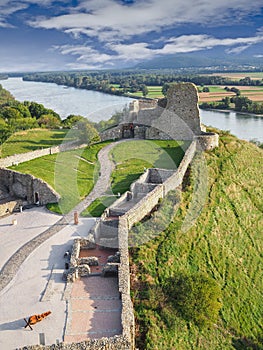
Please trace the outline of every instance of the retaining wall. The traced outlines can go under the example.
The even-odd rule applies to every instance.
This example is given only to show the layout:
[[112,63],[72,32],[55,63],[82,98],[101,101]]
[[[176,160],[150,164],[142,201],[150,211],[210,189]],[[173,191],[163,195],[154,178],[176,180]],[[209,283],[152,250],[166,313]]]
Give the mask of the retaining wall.
[[17,154],[4,158],[0,158],[0,167],[8,167],[22,163],[37,158],[52,154],[56,154],[62,152],[72,150],[78,148],[84,147],[87,146],[83,144],[81,145],[76,142],[70,142],[55,146],[54,146],[50,148],[46,148],[25,153]]

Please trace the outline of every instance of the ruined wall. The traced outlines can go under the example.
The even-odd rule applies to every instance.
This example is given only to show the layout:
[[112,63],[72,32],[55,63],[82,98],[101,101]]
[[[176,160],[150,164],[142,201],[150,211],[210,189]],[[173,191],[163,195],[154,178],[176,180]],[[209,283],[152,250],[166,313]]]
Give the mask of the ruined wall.
[[174,113],[181,119],[185,122],[192,131],[196,135],[201,133],[200,120],[198,104],[198,93],[197,89],[195,85],[191,83],[181,83],[177,84],[172,84],[167,93],[167,106],[166,108],[170,111]]
[[89,340],[77,343],[65,343],[63,342],[58,344],[48,345],[39,345],[25,346],[17,350],[129,350],[131,349],[129,341],[122,336],[116,336],[111,338],[103,338],[99,339]]
[[195,139],[197,140],[198,148],[202,150],[208,151],[218,147],[219,143],[219,135],[215,133],[209,132],[202,132],[201,134],[196,136]]
[[116,126],[118,127],[111,128],[106,130],[101,133],[100,134],[101,141],[111,140],[120,139],[122,138],[122,130],[120,126]]
[[78,148],[84,147],[87,145],[80,145],[79,143],[73,142],[69,142],[60,145],[49,148],[45,148],[40,150],[37,150],[30,152],[18,154],[4,158],[0,158],[0,167],[8,167],[22,163],[37,158],[52,154],[54,154],[66,151],[72,150]]
[[24,174],[14,171],[3,168],[0,168],[0,178],[1,186],[5,188],[10,197],[18,198],[23,200],[29,204],[33,204],[36,203],[36,192],[38,197],[40,205],[44,205],[48,203],[54,203],[58,202],[60,198],[59,194],[54,191],[47,183],[42,180],[35,177],[29,174]]

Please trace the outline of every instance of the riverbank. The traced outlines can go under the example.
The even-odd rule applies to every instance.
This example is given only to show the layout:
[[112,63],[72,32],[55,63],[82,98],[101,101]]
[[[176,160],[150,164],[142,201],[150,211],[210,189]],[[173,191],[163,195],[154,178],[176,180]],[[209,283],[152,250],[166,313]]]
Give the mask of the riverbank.
[[237,111],[233,109],[218,109],[208,108],[210,109],[206,108],[200,108],[199,106],[200,110],[209,111],[224,113],[235,113],[249,116],[254,117],[263,117],[263,114],[257,114],[246,112]]

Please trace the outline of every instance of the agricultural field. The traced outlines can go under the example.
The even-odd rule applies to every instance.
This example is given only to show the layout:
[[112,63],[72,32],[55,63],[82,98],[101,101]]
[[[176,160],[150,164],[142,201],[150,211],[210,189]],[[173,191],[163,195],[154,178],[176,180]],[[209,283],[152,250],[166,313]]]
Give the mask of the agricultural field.
[[[229,91],[229,92],[224,89],[224,86],[206,86],[209,88],[209,92],[200,92],[199,95],[199,100],[201,103],[204,102],[213,102],[220,101],[225,97],[230,97],[230,98],[236,95],[234,92]],[[235,86],[236,88],[240,90],[242,96],[248,97],[251,100],[255,102],[263,102],[263,86]],[[234,86],[228,86],[229,88],[234,87]]]
[[242,79],[246,77],[250,77],[253,80],[263,79],[263,72],[241,72],[229,73],[221,72],[223,73],[201,74],[203,75],[216,76],[220,76],[233,79],[234,80],[238,80]]
[[72,131],[70,134],[68,129],[58,129],[54,130],[46,129],[29,129],[31,130],[19,131],[14,134],[1,145],[0,152],[0,157],[4,158],[5,157],[15,154],[25,153],[31,151],[38,150],[43,148],[47,148],[61,144],[63,142],[68,142],[74,140],[72,136]]
[[[262,255],[263,251],[262,230],[263,225],[262,204],[263,189],[261,183],[263,151],[251,143],[239,140],[227,132],[220,132],[220,147],[205,154],[208,172],[207,199],[196,221],[184,222],[193,202],[193,193],[203,180],[195,181],[198,170],[197,162],[192,164],[189,180],[185,182],[180,205],[176,215],[171,216],[168,227],[155,233],[155,238],[139,246],[131,248],[132,294],[136,319],[136,346],[141,350],[169,350],[173,349],[184,350],[194,349],[199,350],[221,349],[228,350],[263,349],[262,329],[263,325],[262,293],[263,289]],[[184,314],[181,307],[175,307],[179,295],[172,292],[179,286],[170,282],[178,276],[196,276],[200,273],[216,283],[221,291],[218,295],[218,302],[222,305],[216,320],[208,313],[205,318],[213,320],[208,327],[200,327],[191,316],[191,309],[187,309],[188,315]],[[156,214],[151,219],[135,227],[137,233],[143,232],[150,237],[159,225],[160,221],[170,210],[167,204],[160,215]],[[199,200],[193,204],[198,206]],[[209,300],[201,300],[209,304]],[[193,314],[198,311],[193,309]],[[194,289],[190,289],[194,294]]]

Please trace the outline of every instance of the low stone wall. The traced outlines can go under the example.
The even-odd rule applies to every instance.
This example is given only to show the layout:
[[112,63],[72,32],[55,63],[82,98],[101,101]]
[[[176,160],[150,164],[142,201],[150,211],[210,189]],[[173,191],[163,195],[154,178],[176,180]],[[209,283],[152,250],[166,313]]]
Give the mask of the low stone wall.
[[100,137],[101,141],[112,140],[121,139],[122,137],[122,128],[120,126],[116,126],[118,127],[111,128],[100,133]]
[[129,340],[122,336],[115,336],[115,337],[90,340],[85,341],[77,343],[64,343],[64,342],[57,344],[49,345],[43,346],[45,345],[38,345],[26,346],[17,350],[129,350],[131,349]]
[[37,158],[52,154],[56,154],[62,152],[72,150],[77,148],[81,148],[87,146],[83,144],[81,146],[79,143],[75,142],[67,142],[69,143],[64,143],[60,145],[49,148],[46,148],[29,152],[25,153],[17,154],[4,158],[0,158],[0,167],[8,167],[22,163]]
[[157,205],[158,205],[160,199],[163,198],[163,185],[157,185],[154,190],[153,190],[145,196],[137,203],[135,204],[133,208],[129,210],[125,215],[124,213],[124,217],[127,221],[128,229],[129,229],[136,223],[140,221]]
[[10,197],[21,199],[28,204],[34,204],[38,201],[40,205],[45,205],[49,203],[55,203],[59,201],[60,195],[53,190],[47,183],[42,180],[35,177],[29,174],[24,174],[14,171],[3,168],[0,168],[0,178],[1,186],[5,188]]

